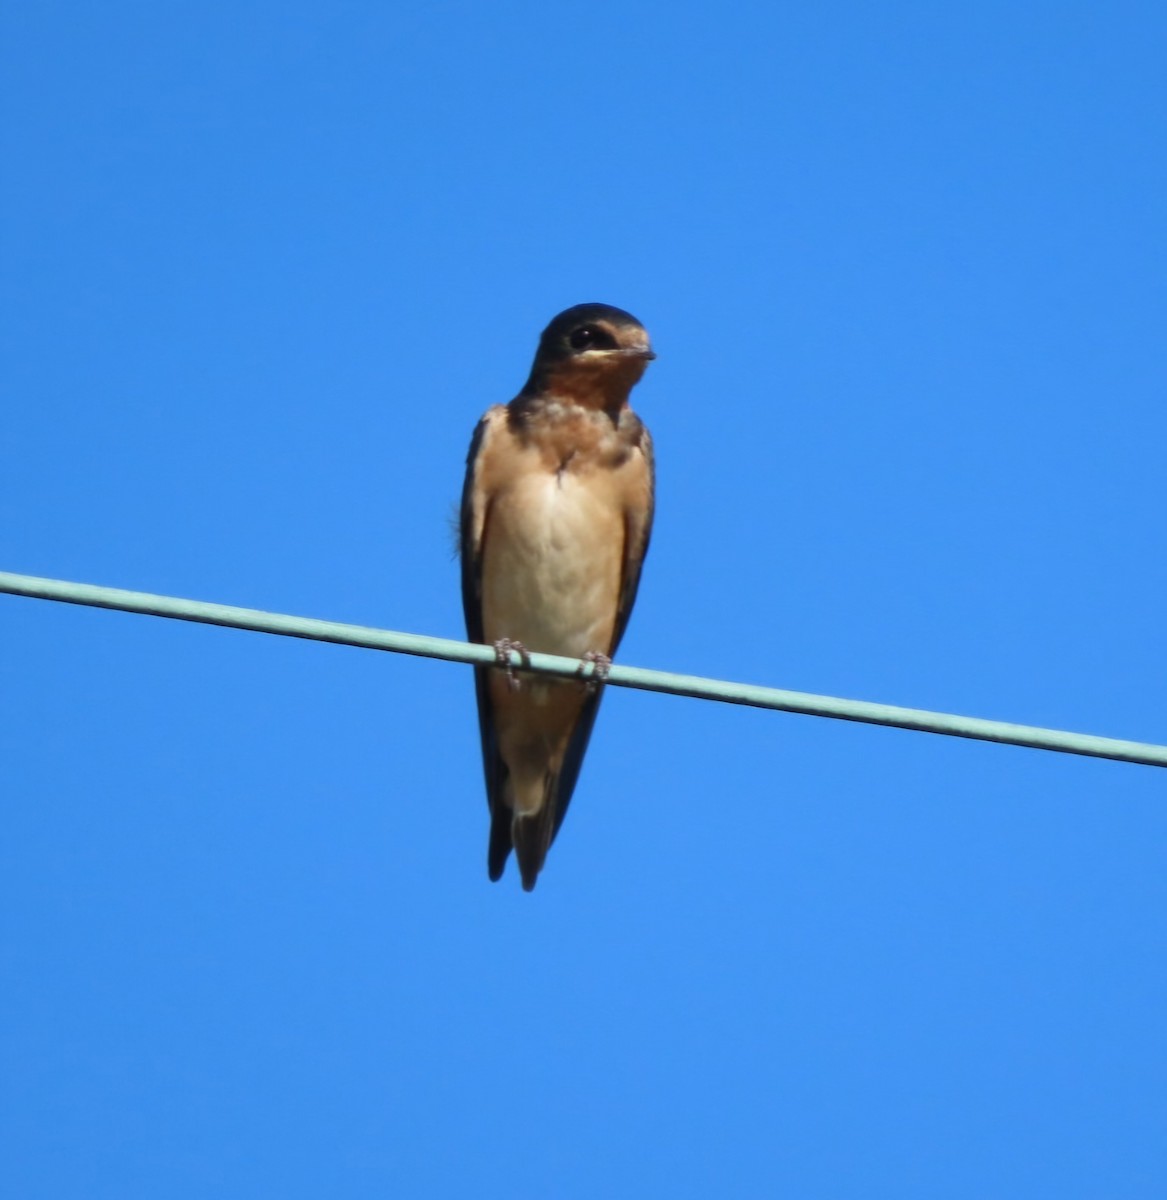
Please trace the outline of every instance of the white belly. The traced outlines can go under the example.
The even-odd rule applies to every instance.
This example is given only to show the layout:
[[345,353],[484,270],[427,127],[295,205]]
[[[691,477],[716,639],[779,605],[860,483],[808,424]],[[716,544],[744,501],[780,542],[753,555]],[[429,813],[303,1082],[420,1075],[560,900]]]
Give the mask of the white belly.
[[566,471],[559,475],[531,473],[494,501],[485,540],[483,570],[483,612],[485,641],[492,642],[504,637],[519,640],[530,650],[581,658],[588,651],[608,652],[612,637],[623,553],[624,525],[622,513],[612,504],[612,491],[581,486],[581,478]]

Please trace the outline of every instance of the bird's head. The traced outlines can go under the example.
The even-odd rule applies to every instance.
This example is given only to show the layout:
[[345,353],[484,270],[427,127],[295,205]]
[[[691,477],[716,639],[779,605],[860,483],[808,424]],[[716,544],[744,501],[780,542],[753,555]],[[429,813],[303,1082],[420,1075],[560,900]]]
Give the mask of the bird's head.
[[558,395],[569,395],[583,403],[600,403],[608,408],[613,400],[623,403],[631,389],[643,374],[648,362],[655,358],[647,332],[638,320],[626,311],[605,304],[587,303],[574,306],[558,314],[542,333],[529,379],[523,390],[524,396],[552,392]]

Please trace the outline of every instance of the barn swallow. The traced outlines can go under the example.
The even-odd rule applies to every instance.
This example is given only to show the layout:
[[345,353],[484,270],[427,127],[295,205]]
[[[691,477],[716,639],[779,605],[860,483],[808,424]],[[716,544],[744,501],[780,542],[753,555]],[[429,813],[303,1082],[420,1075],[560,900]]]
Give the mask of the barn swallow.
[[570,802],[602,696],[601,678],[624,633],[637,591],[653,520],[654,474],[651,435],[629,405],[629,394],[654,356],[646,330],[629,312],[593,302],[574,306],[556,316],[542,333],[528,381],[512,402],[490,408],[478,424],[469,452],[459,523],[463,602],[469,641],[494,645],[502,663],[513,649],[569,656],[596,664],[591,683],[476,666],[476,693],[490,822],[488,875],[497,882],[513,847],[525,891],[532,890]]

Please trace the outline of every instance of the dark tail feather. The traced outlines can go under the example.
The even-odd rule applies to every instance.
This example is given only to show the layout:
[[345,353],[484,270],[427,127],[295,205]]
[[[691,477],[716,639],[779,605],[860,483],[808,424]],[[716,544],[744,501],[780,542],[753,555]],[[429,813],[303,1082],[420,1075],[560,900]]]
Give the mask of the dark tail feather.
[[500,879],[504,871],[507,859],[512,849],[511,811],[499,795],[496,799],[491,811],[491,821],[488,848],[488,874],[491,881],[496,882]]
[[515,818],[511,827],[511,837],[520,871],[523,889],[528,892],[533,890],[558,826],[557,811],[559,807],[556,795],[558,777],[553,775],[548,777],[543,806],[535,816]]

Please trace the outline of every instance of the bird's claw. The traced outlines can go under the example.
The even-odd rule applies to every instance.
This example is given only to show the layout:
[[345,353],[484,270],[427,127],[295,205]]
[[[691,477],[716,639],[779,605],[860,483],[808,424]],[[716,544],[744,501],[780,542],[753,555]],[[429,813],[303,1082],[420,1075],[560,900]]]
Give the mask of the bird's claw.
[[600,652],[590,651],[582,656],[579,672],[586,677],[589,690],[594,691],[607,679],[612,665],[612,659],[607,655]]
[[518,654],[524,666],[530,667],[530,657],[529,652],[522,642],[508,638],[502,638],[494,643],[495,656],[499,666],[504,667],[508,686],[511,691],[517,691],[520,686],[520,681],[517,676],[511,658],[512,653]]

